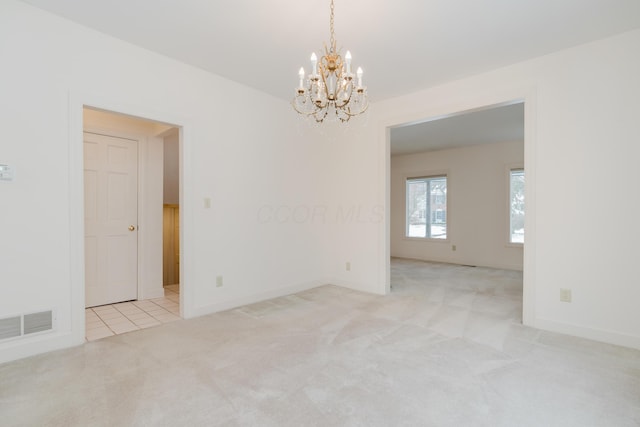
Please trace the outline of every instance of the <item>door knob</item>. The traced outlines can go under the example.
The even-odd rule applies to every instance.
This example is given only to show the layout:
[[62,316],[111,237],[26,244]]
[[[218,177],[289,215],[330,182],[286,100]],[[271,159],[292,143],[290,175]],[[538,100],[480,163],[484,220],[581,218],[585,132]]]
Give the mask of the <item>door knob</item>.
[[135,230],[135,226],[134,225],[130,225],[128,228],[129,231],[133,231]]

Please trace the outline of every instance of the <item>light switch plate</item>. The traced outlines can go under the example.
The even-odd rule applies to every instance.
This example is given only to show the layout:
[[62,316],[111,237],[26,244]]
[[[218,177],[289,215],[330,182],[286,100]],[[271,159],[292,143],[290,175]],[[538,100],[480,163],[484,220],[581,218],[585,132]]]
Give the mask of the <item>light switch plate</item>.
[[5,181],[13,181],[14,177],[14,170],[11,166],[4,164],[0,164],[0,180]]

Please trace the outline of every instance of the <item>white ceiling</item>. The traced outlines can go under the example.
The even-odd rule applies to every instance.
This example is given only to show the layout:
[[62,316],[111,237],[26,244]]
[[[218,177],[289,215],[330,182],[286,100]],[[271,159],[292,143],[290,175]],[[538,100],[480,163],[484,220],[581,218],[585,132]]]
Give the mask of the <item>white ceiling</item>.
[[392,156],[482,144],[505,142],[524,142],[524,103],[508,105],[458,114],[421,123],[391,129],[390,150]]
[[[371,100],[376,101],[412,92],[438,84],[640,27],[640,0],[335,0],[335,23],[338,46],[352,51],[354,66],[363,66]],[[116,37],[288,100],[297,84],[297,73],[300,66],[308,67],[310,51],[320,52],[324,42],[328,42],[329,0],[54,0],[22,0],[31,4]]]

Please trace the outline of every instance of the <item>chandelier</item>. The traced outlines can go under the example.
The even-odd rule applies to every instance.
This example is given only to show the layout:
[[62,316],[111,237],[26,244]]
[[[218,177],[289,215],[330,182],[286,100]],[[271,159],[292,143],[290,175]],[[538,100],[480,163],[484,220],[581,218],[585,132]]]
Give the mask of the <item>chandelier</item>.
[[[314,51],[311,56],[311,71],[307,76],[302,66],[299,71],[299,85],[292,103],[293,108],[300,114],[313,118],[316,122],[321,123],[326,119],[347,122],[351,117],[365,112],[369,106],[366,90],[362,83],[363,70],[359,66],[354,76],[351,66],[351,53],[347,51],[343,60],[336,46],[334,30],[334,0],[330,2],[330,46],[324,45],[325,54],[318,60]],[[354,78],[358,77],[356,86]]]

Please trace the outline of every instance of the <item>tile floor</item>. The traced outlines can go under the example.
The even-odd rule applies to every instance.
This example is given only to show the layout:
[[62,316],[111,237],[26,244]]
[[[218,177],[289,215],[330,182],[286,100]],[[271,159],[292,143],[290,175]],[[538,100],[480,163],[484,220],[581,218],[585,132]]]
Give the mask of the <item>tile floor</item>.
[[164,286],[165,297],[146,300],[124,302],[85,309],[86,335],[86,341],[92,341],[107,337],[159,325],[180,319],[179,298],[179,285]]

